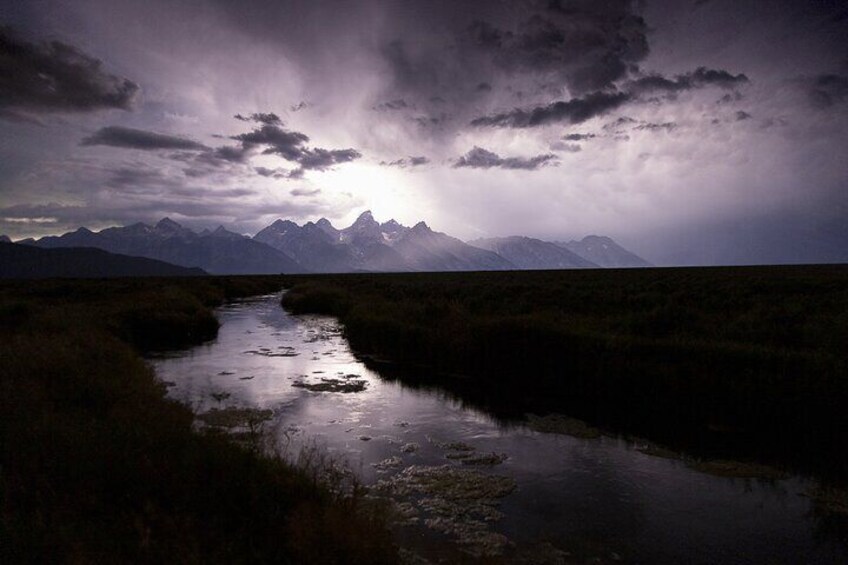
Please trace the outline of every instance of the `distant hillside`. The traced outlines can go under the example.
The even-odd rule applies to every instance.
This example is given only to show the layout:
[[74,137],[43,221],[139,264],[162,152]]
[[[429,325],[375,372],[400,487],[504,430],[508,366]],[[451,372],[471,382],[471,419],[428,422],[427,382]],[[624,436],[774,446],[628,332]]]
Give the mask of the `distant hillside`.
[[512,236],[511,237],[480,239],[468,242],[471,245],[497,253],[512,263],[518,268],[524,270],[538,270],[588,268],[598,268],[598,265],[569,250],[550,242],[521,236]]
[[0,278],[50,278],[54,277],[69,278],[143,277],[152,276],[201,276],[207,274],[202,269],[181,267],[157,260],[116,254],[93,248],[70,248],[42,249],[31,246],[0,242]]
[[609,268],[625,268],[650,267],[654,265],[619,245],[609,237],[590,235],[579,241],[561,242],[554,242],[559,246],[572,252],[602,267]]

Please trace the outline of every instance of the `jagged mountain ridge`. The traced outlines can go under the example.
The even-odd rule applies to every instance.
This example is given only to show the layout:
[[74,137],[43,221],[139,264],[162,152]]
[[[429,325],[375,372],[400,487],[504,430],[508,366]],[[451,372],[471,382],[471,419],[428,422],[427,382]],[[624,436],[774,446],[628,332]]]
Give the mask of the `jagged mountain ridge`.
[[593,235],[589,235],[578,241],[574,240],[567,242],[553,242],[557,245],[591,261],[604,268],[626,268],[649,267],[653,266],[652,264],[630,251],[622,247],[609,237]]
[[30,243],[43,248],[92,247],[113,253],[154,259],[185,267],[198,267],[212,274],[271,274],[304,272],[303,268],[284,253],[245,236],[228,231],[222,226],[211,232],[199,234],[169,219],[165,218],[153,226],[139,223],[124,227],[112,227],[96,233],[84,228],[59,236],[49,236]]
[[471,245],[495,252],[511,262],[518,268],[524,270],[568,269],[581,268],[596,268],[600,266],[569,250],[547,241],[521,236],[511,236],[502,238],[489,238],[470,241]]
[[369,211],[362,213],[350,227],[338,230],[325,218],[299,226],[295,222],[279,220],[256,234],[255,239],[286,253],[305,267],[316,272],[376,271],[458,271],[515,269],[514,265],[495,253],[474,247],[443,233],[431,230],[423,221],[410,228],[393,220],[380,224]]
[[521,236],[481,239],[467,243],[432,229],[423,221],[409,228],[394,220],[378,223],[369,211],[362,214],[348,228],[338,229],[326,218],[300,225],[290,220],[278,219],[251,237],[229,231],[222,226],[195,232],[167,218],[154,225],[140,223],[93,232],[85,227],[62,235],[17,242],[44,248],[92,247],[119,254],[151,258],[186,267],[198,267],[214,274],[242,274],[362,272],[453,271],[530,269],[555,269],[648,266],[647,262],[619,246],[612,239],[589,236],[580,242],[556,243]]

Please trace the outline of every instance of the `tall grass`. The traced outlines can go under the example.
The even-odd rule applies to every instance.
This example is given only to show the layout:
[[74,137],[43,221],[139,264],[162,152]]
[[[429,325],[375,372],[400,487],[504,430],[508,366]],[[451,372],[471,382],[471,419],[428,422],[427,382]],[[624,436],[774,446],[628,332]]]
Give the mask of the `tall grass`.
[[341,496],[316,479],[314,472],[242,448],[219,436],[198,434],[192,429],[193,414],[184,406],[166,399],[162,386],[139,354],[144,350],[185,346],[214,336],[218,327],[209,307],[231,298],[279,290],[279,278],[171,279],[50,282],[0,285],[0,508],[0,560],[4,563],[47,562],[304,563],[382,563],[395,561],[393,544],[378,513],[367,512],[360,498]]
[[283,305],[292,312],[318,312],[340,316],[353,347],[359,352],[389,359],[410,368],[425,365],[427,369],[393,372],[411,384],[437,384],[504,417],[518,417],[527,412],[565,412],[623,432],[647,435],[673,446],[703,454],[759,458],[842,479],[848,478],[848,455],[841,440],[848,427],[845,411],[848,389],[848,266],[810,266],[692,269],[304,276],[287,277]]

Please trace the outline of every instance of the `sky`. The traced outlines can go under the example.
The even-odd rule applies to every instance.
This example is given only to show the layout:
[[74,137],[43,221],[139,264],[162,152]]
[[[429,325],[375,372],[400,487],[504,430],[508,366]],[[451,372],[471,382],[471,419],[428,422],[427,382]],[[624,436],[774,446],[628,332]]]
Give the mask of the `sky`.
[[254,233],[279,217],[301,222],[325,217],[343,227],[369,208],[378,220],[395,219],[409,226],[423,219],[434,229],[465,239],[521,235],[559,241],[604,234],[659,265],[848,261],[848,5],[844,1],[730,0],[239,0],[0,0],[0,231],[15,239],[170,218],[192,228],[224,226],[242,233]]

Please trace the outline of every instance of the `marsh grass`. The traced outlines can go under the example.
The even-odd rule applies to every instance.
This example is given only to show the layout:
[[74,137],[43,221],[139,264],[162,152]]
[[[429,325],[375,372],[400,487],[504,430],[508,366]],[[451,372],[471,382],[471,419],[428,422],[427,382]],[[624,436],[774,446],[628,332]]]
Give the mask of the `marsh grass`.
[[342,496],[311,471],[254,449],[244,449],[223,433],[199,433],[193,429],[194,414],[186,407],[165,398],[165,388],[140,355],[147,350],[184,347],[215,336],[217,324],[210,308],[233,298],[278,291],[281,281],[275,277],[215,278],[3,283],[0,287],[0,503],[0,560],[4,563],[37,562],[278,563],[360,563],[393,562],[396,555],[381,515],[361,503],[361,497]]
[[505,419],[522,420],[525,413],[566,414],[623,434],[644,435],[661,444],[707,459],[752,458],[845,482],[848,478],[848,454],[843,444],[848,422],[844,408],[848,399],[848,267],[844,266],[765,267],[412,274],[364,274],[285,277],[284,307],[295,313],[321,313],[339,316],[353,349],[367,358],[391,359],[395,366],[383,362],[374,365],[413,386],[438,386]]

